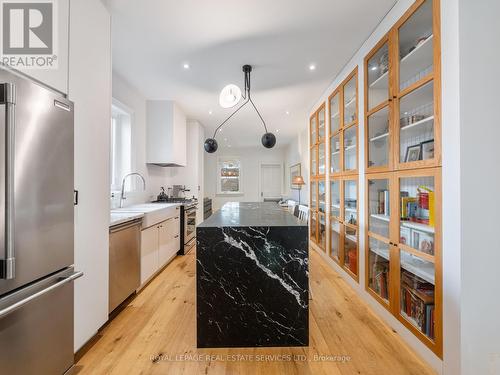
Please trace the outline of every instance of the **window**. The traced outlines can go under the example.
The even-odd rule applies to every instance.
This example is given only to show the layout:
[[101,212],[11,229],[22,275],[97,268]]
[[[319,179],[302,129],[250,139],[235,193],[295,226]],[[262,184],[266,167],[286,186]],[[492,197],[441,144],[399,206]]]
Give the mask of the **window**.
[[[112,109],[111,128],[111,136],[110,159],[111,164],[110,173],[111,191],[117,191],[121,189],[121,182],[124,175],[131,172],[132,155],[131,118],[130,112],[126,111],[122,106],[117,104],[113,101]],[[129,178],[126,188],[128,190],[132,190],[131,181]]]
[[239,159],[235,158],[218,158],[218,167],[217,172],[218,176],[217,183],[218,184],[217,189],[218,194],[242,194],[241,183],[241,163]]

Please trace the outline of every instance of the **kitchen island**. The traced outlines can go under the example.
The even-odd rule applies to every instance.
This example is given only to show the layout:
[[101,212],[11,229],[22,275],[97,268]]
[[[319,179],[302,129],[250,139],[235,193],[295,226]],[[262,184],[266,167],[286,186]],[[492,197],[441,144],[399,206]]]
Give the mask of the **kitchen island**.
[[196,273],[197,289],[197,346],[201,348],[216,347],[308,346],[308,223],[302,222],[275,203],[246,203],[232,202],[227,204],[197,227]]

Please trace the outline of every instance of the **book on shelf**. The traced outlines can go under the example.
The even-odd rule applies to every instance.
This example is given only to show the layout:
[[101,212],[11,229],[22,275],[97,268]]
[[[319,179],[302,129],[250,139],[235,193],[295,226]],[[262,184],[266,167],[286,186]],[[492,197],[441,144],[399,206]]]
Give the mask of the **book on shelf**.
[[389,216],[390,215],[389,202],[390,202],[389,195],[389,191],[387,190],[379,190],[378,195],[378,199],[379,205],[378,210],[378,214]]
[[373,262],[372,271],[372,289],[384,299],[388,299],[388,290],[389,268],[389,262],[384,259],[378,259]]
[[434,338],[434,285],[431,284],[407,271],[402,270],[401,275],[401,309],[408,317],[412,319],[417,327],[430,338]]

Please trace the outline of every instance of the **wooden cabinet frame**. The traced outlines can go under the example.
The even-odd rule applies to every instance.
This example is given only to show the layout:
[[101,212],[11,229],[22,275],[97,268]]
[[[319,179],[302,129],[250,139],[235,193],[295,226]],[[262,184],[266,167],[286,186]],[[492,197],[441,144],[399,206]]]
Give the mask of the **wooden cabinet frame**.
[[[359,183],[357,175],[350,175],[346,176],[342,176],[332,177],[329,181],[330,185],[334,181],[339,182],[339,198],[340,196],[339,211],[340,215],[338,217],[331,215],[331,207],[328,207],[330,219],[328,225],[328,232],[329,234],[327,244],[327,254],[338,264],[354,279],[359,282],[359,203]],[[357,260],[356,273],[351,272],[346,266],[344,249],[345,239],[345,231],[350,228],[356,231],[356,241],[357,245],[356,254]],[[354,181],[356,184],[356,210],[355,210],[357,221],[356,225],[351,224],[346,221],[345,206],[345,181]],[[332,239],[332,231],[331,224],[334,221],[339,223],[339,257],[338,259],[334,257],[331,251]],[[331,190],[330,187],[330,206],[331,206]]]
[[[442,284],[441,219],[441,208],[439,203],[442,197],[441,184],[441,168],[426,168],[428,169],[409,170],[393,172],[367,174],[365,178],[365,216],[366,220],[365,241],[365,290],[392,314],[428,347],[439,356],[442,357]],[[421,177],[430,177],[434,178],[435,212],[434,255],[423,253],[405,244],[400,243],[400,178],[419,178]],[[434,279],[435,331],[435,340],[429,338],[400,314],[401,297],[401,286],[400,282],[401,272],[400,254],[402,250],[428,262],[434,263],[435,271]],[[389,238],[370,232],[369,180],[387,180],[390,194],[390,209]],[[386,301],[369,287],[369,254],[370,250],[369,241],[370,237],[389,245],[389,272],[388,301]]]
[[[424,4],[426,0],[417,0],[393,27],[375,46],[364,59],[364,78],[365,88],[364,92],[365,114],[365,167],[367,173],[384,172],[394,170],[399,170],[434,167],[441,166],[441,70],[440,21],[439,0],[433,0],[433,71],[409,86],[401,90],[400,85],[399,30],[418,9]],[[401,99],[430,82],[433,82],[434,122],[434,158],[432,159],[409,162],[400,162],[400,105]],[[389,148],[388,165],[376,167],[369,166],[369,117],[387,106],[389,113]],[[373,108],[369,110],[368,62],[387,42],[389,50],[388,91],[388,99],[378,104]]]
[[[359,111],[358,72],[357,66],[339,85],[328,98],[328,119],[329,142],[330,146],[333,138],[339,134],[339,157],[340,171],[332,173],[331,170],[331,148],[330,150],[328,172],[331,176],[350,175],[357,175],[359,168],[359,130],[358,126],[359,120]],[[345,142],[344,137],[344,133],[353,127],[356,127],[356,169],[352,170],[346,170],[345,168],[344,151],[345,153],[344,146]],[[356,119],[348,124],[345,124],[345,106],[344,89],[347,84],[353,77],[355,80],[355,93],[356,107],[355,109]],[[340,120],[339,129],[338,129],[332,133],[331,131],[332,122],[330,110],[332,99],[338,94],[339,96],[339,116]]]
[[[327,155],[326,140],[328,132],[327,133],[326,110],[325,103],[322,103],[318,108],[311,116],[309,120],[310,148],[310,155],[315,155],[316,163],[316,168],[312,168],[312,157],[310,157],[310,182],[315,182],[316,186],[315,189],[310,188],[310,200],[309,200],[311,208],[310,223],[310,239],[324,251],[326,251],[326,247],[322,246],[319,240],[320,219],[320,215],[325,216],[325,227],[326,225],[326,212],[327,210],[325,197],[325,213],[321,213],[319,210],[319,182],[324,182],[326,185],[327,162]],[[325,173],[319,175],[319,148],[321,144],[325,148],[324,163]],[[324,121],[324,135],[321,139],[319,136],[319,118],[321,110],[323,111]],[[312,217],[316,216],[315,236],[311,235],[312,229]],[[316,199],[316,206],[314,210],[311,204],[313,195]],[[317,136],[313,137],[313,129],[316,135]]]
[[[425,2],[425,0],[416,0],[385,36],[380,40],[364,59],[365,72],[364,76],[365,88],[364,92],[365,114],[365,162],[366,173],[365,180],[365,216],[366,220],[365,241],[365,290],[438,356],[442,359],[442,287],[441,218],[441,100],[440,23],[440,0],[432,0],[433,70],[404,89],[400,89],[399,30]],[[435,209],[434,240],[434,255],[425,254],[405,244],[400,243],[400,178],[418,178],[420,177],[434,177]],[[435,333],[433,341],[400,314],[401,298],[401,267],[400,254],[401,250],[434,264],[435,273],[434,278]],[[433,84],[434,132],[434,158],[406,163],[400,161],[400,103],[402,99],[430,82]],[[390,195],[390,208],[389,239],[370,231],[369,180],[388,179]],[[389,124],[388,162],[386,166],[369,167],[369,116],[386,107],[388,108]],[[370,237],[389,245],[389,270],[388,303],[369,287],[369,261]],[[388,48],[388,99],[369,109],[368,62],[387,42]]]

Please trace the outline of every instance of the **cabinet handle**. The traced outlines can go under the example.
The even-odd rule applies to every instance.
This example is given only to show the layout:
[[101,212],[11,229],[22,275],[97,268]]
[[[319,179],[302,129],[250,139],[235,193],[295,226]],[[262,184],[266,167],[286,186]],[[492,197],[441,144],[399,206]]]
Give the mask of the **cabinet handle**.
[[178,238],[179,236],[180,235],[176,235],[175,237],[174,235],[174,238]]

